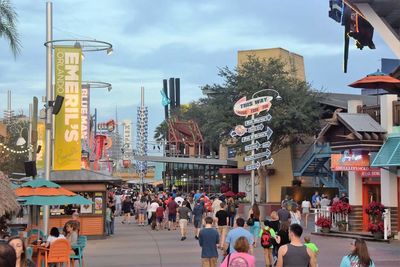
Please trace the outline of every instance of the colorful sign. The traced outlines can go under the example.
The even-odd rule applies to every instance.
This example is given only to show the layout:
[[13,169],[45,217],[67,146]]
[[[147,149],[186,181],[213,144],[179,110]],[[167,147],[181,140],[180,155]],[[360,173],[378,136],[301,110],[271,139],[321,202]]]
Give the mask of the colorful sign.
[[360,176],[362,177],[366,177],[379,178],[381,174],[380,172],[380,168],[369,168],[366,170],[364,170],[360,172]]
[[370,163],[370,159],[368,154],[365,154],[348,151],[346,151],[342,154],[332,154],[331,157],[331,170],[336,171],[368,171],[369,169]]
[[36,155],[36,165],[37,169],[44,169],[45,167],[45,162],[44,158],[45,152],[45,123],[43,122],[38,122],[37,125],[38,136],[37,143],[38,148],[40,145],[40,149],[39,151]]
[[82,61],[81,56],[82,52],[80,48],[61,46],[56,46],[54,54],[55,60],[55,95],[59,95],[64,97],[64,101],[60,111],[55,117],[55,130],[54,153],[54,170],[79,170],[81,167],[81,93],[82,69]]
[[97,130],[104,131],[113,132],[115,130],[116,124],[115,126],[115,121],[113,120],[109,120],[108,122],[104,123],[98,123],[97,127],[99,129]]
[[82,91],[81,104],[81,135],[82,141],[84,148],[87,148],[89,144],[90,121],[90,89],[88,85],[84,85],[86,86],[82,86],[81,93]]
[[248,100],[245,100],[248,98],[244,97],[243,97],[237,101],[234,105],[234,113],[239,116],[244,116],[246,117],[250,115],[257,114],[258,114],[263,111],[267,111],[272,107],[271,100],[274,98],[270,96],[264,96]]

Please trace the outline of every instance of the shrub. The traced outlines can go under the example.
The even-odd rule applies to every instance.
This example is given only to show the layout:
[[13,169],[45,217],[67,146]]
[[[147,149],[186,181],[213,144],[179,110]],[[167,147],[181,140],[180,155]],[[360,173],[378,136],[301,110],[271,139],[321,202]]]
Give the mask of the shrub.
[[381,220],[381,222],[375,223],[369,223],[368,226],[368,231],[370,231],[372,233],[378,232],[382,232],[383,234],[384,230],[384,224]]
[[320,227],[327,228],[331,228],[332,224],[332,223],[331,219],[328,218],[324,216],[322,216],[318,218],[316,222],[316,225]]
[[347,202],[341,201],[336,201],[338,202],[334,202],[331,207],[331,212],[336,213],[347,215],[348,214],[352,211],[352,207]]

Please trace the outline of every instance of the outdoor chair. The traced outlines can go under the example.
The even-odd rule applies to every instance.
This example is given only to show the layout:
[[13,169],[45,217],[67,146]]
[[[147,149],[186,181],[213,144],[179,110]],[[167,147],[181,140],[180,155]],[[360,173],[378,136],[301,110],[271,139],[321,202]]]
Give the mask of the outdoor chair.
[[39,233],[40,237],[44,237],[45,236],[42,230],[38,229],[32,229],[28,231],[27,236],[29,237],[33,235],[38,235]]
[[79,267],[81,267],[84,265],[83,262],[83,252],[86,246],[87,242],[87,236],[80,236],[79,235],[77,244],[71,246],[75,250],[77,250],[78,253],[76,255],[75,251],[70,255],[71,260],[75,261],[76,260],[80,261],[79,262]]
[[71,261],[70,256],[72,249],[69,241],[65,239],[58,239],[53,242],[52,243],[46,257],[45,258],[45,267],[49,267],[49,264],[54,263],[66,263],[67,267],[71,267]]
[[27,259],[32,261],[33,249],[32,247],[26,247],[26,251],[25,254],[26,252],[26,257]]

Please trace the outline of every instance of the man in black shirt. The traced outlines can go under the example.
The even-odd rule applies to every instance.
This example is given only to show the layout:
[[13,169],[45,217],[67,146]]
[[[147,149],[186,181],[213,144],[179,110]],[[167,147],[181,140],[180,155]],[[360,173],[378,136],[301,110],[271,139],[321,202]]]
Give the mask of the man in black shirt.
[[225,209],[225,203],[223,202],[220,203],[220,207],[221,209],[216,213],[216,217],[218,228],[218,234],[219,232],[221,242],[220,243],[220,248],[222,248],[224,243],[227,232],[228,214],[226,210]]

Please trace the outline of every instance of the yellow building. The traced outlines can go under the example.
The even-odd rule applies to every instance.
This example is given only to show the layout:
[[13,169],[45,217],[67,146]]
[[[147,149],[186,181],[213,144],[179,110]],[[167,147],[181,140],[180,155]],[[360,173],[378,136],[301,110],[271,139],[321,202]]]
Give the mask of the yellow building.
[[[272,156],[274,160],[274,164],[269,168],[274,170],[265,181],[261,181],[256,175],[256,187],[257,201],[272,203],[276,203],[281,201],[281,186],[290,186],[293,179],[292,152],[290,147],[287,148]],[[290,74],[300,80],[305,81],[305,72],[303,56],[291,52],[281,48],[272,48],[268,49],[263,49],[238,51],[238,68],[248,60],[249,56],[254,56],[261,59],[279,58],[286,63],[285,70]],[[239,177],[239,191],[243,191],[250,195],[250,185],[249,187],[250,175],[241,174]],[[235,158],[237,160],[239,169],[243,169],[250,162],[243,162],[243,155]],[[261,187],[265,188],[263,191]]]
[[239,67],[248,60],[249,56],[254,56],[261,59],[279,58],[286,63],[285,69],[288,73],[293,75],[295,77],[300,80],[305,81],[305,75],[304,60],[303,56],[291,52],[282,48],[271,48],[267,49],[246,50],[238,51],[238,67]]

